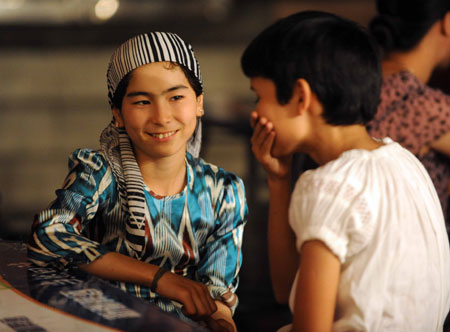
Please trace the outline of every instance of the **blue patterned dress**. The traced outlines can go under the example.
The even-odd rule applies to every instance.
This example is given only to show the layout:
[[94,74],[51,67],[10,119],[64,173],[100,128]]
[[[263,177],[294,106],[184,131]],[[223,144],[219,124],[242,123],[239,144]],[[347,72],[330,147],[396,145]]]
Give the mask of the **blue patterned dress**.
[[[110,166],[101,152],[85,149],[79,149],[74,152],[69,160],[69,173],[62,188],[56,191],[57,198],[48,208],[35,217],[28,249],[29,260],[40,266],[52,266],[60,268],[91,262],[109,252],[118,252],[158,266],[162,266],[184,277],[205,283],[214,299],[228,299],[233,312],[237,305],[237,297],[234,302],[229,300],[234,294],[238,285],[238,275],[242,261],[242,245],[243,231],[248,215],[243,182],[240,178],[199,158],[194,158],[188,153],[186,154],[187,184],[182,192],[172,196],[158,197],[147,188],[144,192],[149,214],[145,216],[145,246],[138,258],[127,240],[125,222],[128,213],[118,201],[119,191],[117,183]],[[147,287],[118,281],[119,287],[141,298],[151,301],[166,311],[175,313],[184,318],[178,303],[158,296]]]

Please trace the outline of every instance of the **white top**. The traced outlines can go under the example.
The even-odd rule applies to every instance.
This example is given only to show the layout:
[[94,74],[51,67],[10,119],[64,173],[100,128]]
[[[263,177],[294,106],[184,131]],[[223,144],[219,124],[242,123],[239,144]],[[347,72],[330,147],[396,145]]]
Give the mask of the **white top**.
[[[341,271],[333,331],[442,331],[442,326],[450,305],[450,268],[449,245],[442,212],[437,194],[424,167],[411,153],[388,138],[384,138],[385,145],[373,151],[361,150],[345,151],[339,158],[316,169],[305,172],[297,182],[292,196],[289,214],[290,224],[297,237],[296,247],[299,251],[305,241],[317,239],[325,243],[341,262]],[[294,308],[295,280],[290,299],[290,309]]]

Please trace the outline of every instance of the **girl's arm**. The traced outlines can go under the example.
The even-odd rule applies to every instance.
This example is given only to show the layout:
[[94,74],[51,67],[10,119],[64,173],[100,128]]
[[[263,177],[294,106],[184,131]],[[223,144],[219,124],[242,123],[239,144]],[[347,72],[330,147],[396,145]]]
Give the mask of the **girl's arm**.
[[[159,295],[182,303],[184,307],[183,312],[188,316],[195,320],[202,320],[210,316],[217,310],[217,306],[210,295],[206,286],[202,283],[191,280],[170,272],[166,272],[158,281],[156,291]],[[160,266],[149,264],[116,252],[111,252],[104,255],[100,258],[88,264],[80,264],[79,267],[84,271],[104,279],[132,283],[150,287],[154,277]]]
[[341,264],[339,260],[328,248],[323,242],[316,240],[310,240],[303,244],[301,252],[301,262],[295,297],[293,327],[293,331],[297,332],[312,331],[318,332],[327,331],[331,331],[333,323]]
[[277,158],[272,156],[271,151],[275,138],[275,132],[273,129],[273,125],[264,118],[260,118],[256,112],[252,112],[251,117],[251,124],[254,129],[253,135],[251,139],[253,153],[257,159],[265,169],[268,175],[269,198],[269,216],[268,233],[269,261],[272,284],[276,300],[280,303],[288,303],[290,290],[299,264],[299,258],[295,244],[295,235],[290,226],[288,220],[288,213],[291,193],[290,178],[291,158]]
[[280,180],[272,180],[269,178],[268,182],[270,195],[269,202],[268,244],[269,250],[269,261],[272,284],[276,300],[280,303],[287,303],[294,278],[298,268],[300,259],[295,246],[295,235],[288,222],[288,211],[290,199],[290,182],[288,179]]
[[[57,190],[57,197],[49,209],[43,211],[36,217],[33,225],[28,248],[28,255],[31,261],[41,266],[50,265],[64,267],[71,265],[77,265],[84,271],[105,279],[133,283],[150,287],[159,266],[149,264],[116,252],[112,252],[105,246],[84,236],[82,231],[93,219],[101,205],[110,199],[108,191],[114,184],[109,176],[107,165],[98,153],[88,150],[77,150],[71,157],[69,165],[70,172],[62,189]],[[217,308],[205,285],[172,273],[166,273],[160,278],[156,292],[160,295],[183,304],[185,314],[196,320],[200,320],[213,314]]]

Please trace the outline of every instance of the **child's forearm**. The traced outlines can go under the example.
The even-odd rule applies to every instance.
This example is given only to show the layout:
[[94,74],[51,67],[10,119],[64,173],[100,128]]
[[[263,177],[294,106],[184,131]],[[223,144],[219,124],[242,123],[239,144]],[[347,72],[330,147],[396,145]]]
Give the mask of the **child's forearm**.
[[268,241],[269,249],[269,257],[271,277],[276,300],[280,303],[287,303],[291,287],[297,270],[299,265],[299,257],[295,245],[295,235],[290,227],[288,220],[288,214],[291,192],[289,178],[277,180],[268,180],[270,196],[269,207]]
[[111,252],[88,264],[83,264],[79,265],[80,269],[86,272],[104,279],[132,283],[150,287],[153,277],[159,268],[159,266],[146,263],[116,252]]
[[182,310],[184,314],[195,320],[210,316],[218,309],[212,298],[207,287],[203,283],[191,280],[177,274],[168,272],[160,276],[156,285],[152,285],[159,266],[153,265],[115,252],[111,252],[88,264],[81,264],[80,268],[85,271],[92,274],[105,279],[113,280],[132,283],[154,288],[151,290],[156,292],[161,296],[181,303],[183,306]]

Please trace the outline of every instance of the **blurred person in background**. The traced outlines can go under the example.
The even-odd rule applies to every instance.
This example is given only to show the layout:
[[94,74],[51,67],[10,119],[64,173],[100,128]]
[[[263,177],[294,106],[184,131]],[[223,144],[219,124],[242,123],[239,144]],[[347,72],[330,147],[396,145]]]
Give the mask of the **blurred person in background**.
[[371,135],[379,138],[388,136],[412,152],[423,164],[429,173],[436,189],[441,203],[446,221],[447,232],[450,233],[449,198],[450,182],[450,96],[437,89],[431,88],[427,84],[434,70],[439,67],[450,67],[450,0],[377,0],[377,15],[371,22],[369,28],[383,50],[383,59],[382,63],[383,79],[380,104],[376,116],[367,126]]
[[77,267],[89,273],[114,282],[121,288],[185,320],[194,319],[214,331],[237,331],[232,315],[238,303],[236,292],[242,259],[242,243],[243,231],[247,218],[247,207],[243,183],[240,178],[199,158],[201,139],[201,117],[203,113],[203,87],[199,65],[190,46],[174,33],[155,32],[136,36],[123,43],[112,55],[107,72],[108,96],[114,119],[103,131],[100,138],[101,150],[78,149],[69,158],[69,173],[62,188],[56,191],[57,197],[48,208],[35,217],[28,247],[29,260],[40,266],[52,266],[58,268]]

